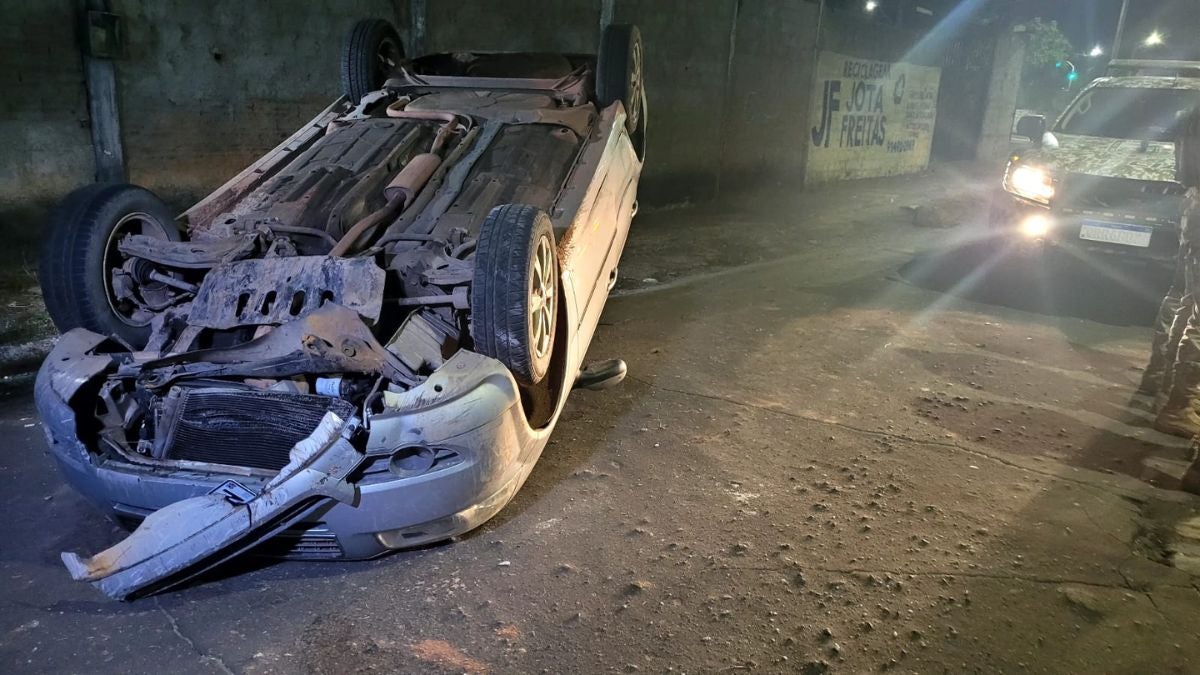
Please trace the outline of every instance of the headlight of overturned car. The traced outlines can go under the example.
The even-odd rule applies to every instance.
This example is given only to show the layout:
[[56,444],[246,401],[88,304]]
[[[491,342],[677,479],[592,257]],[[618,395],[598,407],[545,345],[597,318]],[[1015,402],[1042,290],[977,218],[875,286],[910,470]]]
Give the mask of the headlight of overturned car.
[[1051,174],[1044,169],[1029,165],[1011,164],[1005,176],[1004,187],[1006,191],[1020,197],[1043,204],[1048,204],[1055,194],[1055,189]]

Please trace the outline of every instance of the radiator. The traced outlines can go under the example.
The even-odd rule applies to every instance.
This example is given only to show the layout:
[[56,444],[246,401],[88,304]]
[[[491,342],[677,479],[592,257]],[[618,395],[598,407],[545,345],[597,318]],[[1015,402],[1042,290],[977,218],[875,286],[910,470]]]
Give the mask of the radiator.
[[344,419],[353,414],[354,407],[343,400],[322,396],[269,391],[242,390],[227,388],[195,388],[177,387],[163,399],[163,411],[159,424],[155,455],[163,459],[184,460],[274,470],[279,470],[288,463],[290,450],[299,441],[310,435],[327,411],[333,411]]

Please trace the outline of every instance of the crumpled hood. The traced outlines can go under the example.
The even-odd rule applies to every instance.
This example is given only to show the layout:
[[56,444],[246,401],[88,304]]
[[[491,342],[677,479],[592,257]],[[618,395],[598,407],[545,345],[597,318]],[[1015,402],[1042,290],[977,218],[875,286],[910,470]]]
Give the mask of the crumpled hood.
[[1143,149],[1143,141],[1095,137],[1055,133],[1059,146],[1054,148],[1047,145],[1022,153],[1022,161],[1043,166],[1058,176],[1070,173],[1085,174],[1103,177],[1169,182],[1176,181],[1174,144],[1170,142],[1149,142]]

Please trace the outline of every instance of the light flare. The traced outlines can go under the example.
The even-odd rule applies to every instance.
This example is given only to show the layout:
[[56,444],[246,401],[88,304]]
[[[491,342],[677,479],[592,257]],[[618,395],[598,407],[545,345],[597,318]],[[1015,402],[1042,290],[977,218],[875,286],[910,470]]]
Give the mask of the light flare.
[[1032,239],[1040,239],[1045,237],[1051,229],[1051,222],[1049,217],[1043,214],[1032,214],[1024,219],[1019,226],[1020,232],[1025,236]]

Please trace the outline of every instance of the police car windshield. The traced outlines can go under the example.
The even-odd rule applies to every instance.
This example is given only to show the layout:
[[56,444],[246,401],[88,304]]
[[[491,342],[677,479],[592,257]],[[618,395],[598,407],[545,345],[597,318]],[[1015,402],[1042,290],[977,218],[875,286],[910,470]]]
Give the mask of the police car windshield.
[[1188,113],[1200,104],[1200,92],[1179,89],[1121,88],[1098,87],[1078,98],[1061,120],[1055,131],[1066,134],[1137,140],[1170,141],[1177,137],[1180,126]]

